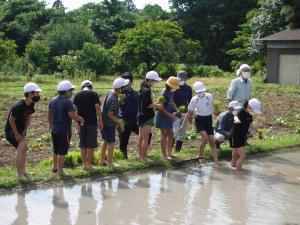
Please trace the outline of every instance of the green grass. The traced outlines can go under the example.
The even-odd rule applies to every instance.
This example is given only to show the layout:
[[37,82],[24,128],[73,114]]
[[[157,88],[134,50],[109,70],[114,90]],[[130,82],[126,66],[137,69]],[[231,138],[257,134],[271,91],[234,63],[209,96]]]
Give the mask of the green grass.
[[[81,161],[79,151],[69,153],[66,159],[66,171],[70,174],[70,178],[61,178],[50,171],[52,160],[44,160],[36,165],[27,165],[27,171],[34,174],[29,177],[26,181],[19,182],[15,176],[15,168],[11,167],[5,167],[0,169],[0,189],[5,190],[17,187],[21,187],[24,185],[33,185],[37,183],[46,183],[50,181],[53,182],[64,180],[71,180],[76,178],[97,177],[121,173],[127,171],[133,171],[158,167],[169,168],[178,165],[181,161],[192,159],[196,157],[198,153],[198,148],[192,148],[190,149],[186,149],[177,154],[177,158],[170,161],[164,161],[159,150],[152,150],[150,153],[151,158],[153,159],[153,163],[142,163],[138,161],[136,157],[132,156],[127,160],[123,159],[122,156],[118,150],[115,151],[114,156],[114,162],[118,163],[120,166],[116,168],[114,167],[108,167],[100,166],[97,164],[99,157],[99,152],[95,152],[94,162],[96,166],[95,170],[91,171],[86,171],[82,170],[80,165]],[[253,140],[250,146],[246,146],[247,155],[251,155],[259,153],[264,153],[271,152],[275,150],[296,147],[300,147],[300,135],[294,134],[287,134],[278,136],[268,137],[263,140]],[[222,146],[222,151],[219,152],[219,159],[229,159],[231,156],[231,151],[227,144]],[[210,160],[211,158],[211,151],[206,147],[205,153],[205,157]]]

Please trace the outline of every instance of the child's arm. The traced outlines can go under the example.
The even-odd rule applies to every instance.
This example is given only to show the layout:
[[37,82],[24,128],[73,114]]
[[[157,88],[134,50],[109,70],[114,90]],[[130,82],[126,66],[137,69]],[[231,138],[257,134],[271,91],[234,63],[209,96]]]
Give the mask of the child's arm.
[[26,133],[31,121],[31,115],[29,115],[25,125],[25,129],[24,130],[23,135],[26,136]]
[[164,107],[163,107],[160,109],[159,110],[166,115],[173,121],[174,121],[178,118],[176,116],[164,109]]
[[85,125],[84,124],[84,120],[81,116],[77,115],[78,114],[74,112],[76,111],[69,111],[68,114],[71,119],[80,123],[81,126]]
[[98,119],[98,125],[101,130],[103,129],[103,122],[102,118],[101,105],[100,104],[96,104],[95,106],[96,110],[96,112]]
[[15,137],[16,141],[20,142],[24,137],[24,136],[19,133],[16,127],[16,118],[11,115],[9,117],[9,122]]
[[251,130],[254,130],[257,134],[258,132],[258,130],[253,121],[250,125]]
[[180,130],[182,130],[186,123],[192,115],[193,113],[194,112],[189,110],[185,116],[185,117],[179,129]]

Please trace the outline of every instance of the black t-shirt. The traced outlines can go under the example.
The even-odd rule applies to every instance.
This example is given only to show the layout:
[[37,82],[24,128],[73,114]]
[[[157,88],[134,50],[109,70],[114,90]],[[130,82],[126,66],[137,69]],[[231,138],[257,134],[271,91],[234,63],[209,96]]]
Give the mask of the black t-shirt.
[[246,137],[247,134],[251,123],[253,122],[253,118],[249,113],[244,110],[246,109],[241,109],[237,114],[237,116],[241,122],[242,123],[235,123],[234,125],[233,136],[238,137]]
[[34,107],[34,103],[32,103],[29,105],[27,105],[24,99],[21,99],[14,103],[9,113],[6,124],[5,129],[6,132],[12,130],[11,125],[10,127],[9,118],[11,114],[16,120],[16,127],[19,133],[20,133],[24,132],[27,121],[30,115],[34,113],[35,111]]
[[85,124],[96,125],[97,123],[97,116],[95,106],[95,104],[101,104],[99,98],[98,94],[93,91],[85,90],[87,91],[82,91],[76,94],[74,98],[73,104],[77,107],[77,113],[84,118],[85,122]]
[[141,88],[139,94],[139,100],[138,119],[138,124],[142,124],[144,123],[148,120],[152,118],[154,118],[155,114],[153,108],[148,108],[149,105],[153,103],[152,98],[152,93],[149,87],[144,83],[141,86]]

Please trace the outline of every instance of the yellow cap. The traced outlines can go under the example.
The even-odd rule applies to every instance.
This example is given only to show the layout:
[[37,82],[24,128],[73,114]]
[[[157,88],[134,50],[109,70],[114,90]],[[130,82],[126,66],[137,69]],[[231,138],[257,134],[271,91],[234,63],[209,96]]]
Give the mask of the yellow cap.
[[174,76],[170,76],[167,80],[166,83],[167,85],[174,89],[179,89],[179,80],[178,78]]

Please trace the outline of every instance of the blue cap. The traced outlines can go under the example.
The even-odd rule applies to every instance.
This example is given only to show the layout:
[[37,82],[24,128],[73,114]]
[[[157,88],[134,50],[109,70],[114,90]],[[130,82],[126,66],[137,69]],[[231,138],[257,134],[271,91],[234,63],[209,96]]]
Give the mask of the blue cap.
[[177,73],[177,77],[181,80],[186,80],[187,78],[187,72],[183,70],[182,70]]

